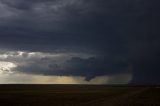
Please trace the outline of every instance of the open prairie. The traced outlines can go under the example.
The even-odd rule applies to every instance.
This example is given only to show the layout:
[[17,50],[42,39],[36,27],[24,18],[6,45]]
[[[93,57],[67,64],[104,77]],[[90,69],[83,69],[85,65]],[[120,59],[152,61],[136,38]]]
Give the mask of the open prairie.
[[95,85],[0,85],[0,106],[160,106],[160,87],[152,86],[115,86]]

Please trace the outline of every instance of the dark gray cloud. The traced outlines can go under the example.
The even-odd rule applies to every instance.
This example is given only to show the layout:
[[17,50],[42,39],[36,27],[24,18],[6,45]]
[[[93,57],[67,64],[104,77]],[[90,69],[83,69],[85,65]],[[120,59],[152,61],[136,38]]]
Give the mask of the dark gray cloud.
[[41,59],[38,61],[34,61],[33,59],[31,63],[27,62],[27,64],[21,64],[17,66],[14,70],[19,72],[33,74],[51,75],[58,76],[78,76],[85,77],[85,80],[89,81],[94,78],[98,76],[110,76],[122,74],[128,74],[132,73],[132,70],[129,68],[131,67],[129,63],[126,63],[126,61],[112,61],[100,60],[93,57],[92,57],[85,59],[78,57],[72,57],[72,58],[65,61],[59,64],[56,63],[55,60],[54,60],[50,58]]
[[[34,51],[38,52],[59,53],[80,53],[93,54],[98,57],[84,59],[77,55],[78,58],[71,58],[60,66],[52,63],[52,61],[48,67],[50,71],[45,70],[47,68],[41,67],[35,62],[33,66],[30,62],[27,66],[21,66],[17,68],[25,70],[25,72],[45,74],[58,75],[73,75],[87,76],[86,81],[100,75],[107,75],[119,73],[123,73],[130,65],[133,67],[133,79],[132,83],[153,83],[158,84],[160,81],[159,74],[160,76],[159,67],[159,43],[160,39],[159,34],[160,20],[159,22],[160,14],[159,1],[153,0],[114,0],[109,1],[103,0],[50,0],[14,0],[14,2],[10,0],[0,0],[0,48],[4,50]],[[51,71],[52,67],[58,67],[57,71]],[[94,64],[93,67],[89,67],[88,64]],[[111,67],[111,71],[107,69]],[[59,69],[63,67],[63,69]]]
[[[65,53],[52,53],[32,52],[22,52],[8,51],[10,52],[5,52],[0,54],[0,64],[4,64],[14,68],[10,69],[5,67],[0,67],[1,68],[6,70],[6,72],[15,73],[27,74],[36,75],[55,76],[65,76],[84,77],[86,81],[92,81],[90,80],[97,78],[95,77],[108,76],[118,76],[123,74],[127,75],[126,74],[130,75],[132,73],[131,66],[126,60],[118,59],[117,58],[114,60],[111,58],[106,59],[97,57],[91,54],[81,54],[71,53],[73,54]],[[11,64],[12,66],[9,65]]]

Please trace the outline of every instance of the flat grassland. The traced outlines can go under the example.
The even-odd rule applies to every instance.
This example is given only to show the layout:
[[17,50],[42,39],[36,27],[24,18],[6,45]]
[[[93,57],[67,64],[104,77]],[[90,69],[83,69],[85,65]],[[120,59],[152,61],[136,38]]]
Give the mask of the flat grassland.
[[160,106],[160,87],[152,86],[116,86],[96,85],[0,85],[0,106]]

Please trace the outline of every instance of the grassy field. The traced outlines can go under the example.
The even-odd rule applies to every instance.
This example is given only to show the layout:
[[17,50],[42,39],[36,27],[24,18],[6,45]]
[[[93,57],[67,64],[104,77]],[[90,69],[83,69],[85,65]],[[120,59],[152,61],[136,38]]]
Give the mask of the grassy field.
[[126,86],[119,86],[89,85],[0,85],[0,106],[160,106],[160,87],[150,86],[136,86],[132,87]]

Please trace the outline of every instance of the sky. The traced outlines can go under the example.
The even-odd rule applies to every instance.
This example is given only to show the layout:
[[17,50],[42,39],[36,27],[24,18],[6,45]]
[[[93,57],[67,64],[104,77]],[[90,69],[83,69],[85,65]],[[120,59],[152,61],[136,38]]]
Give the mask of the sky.
[[159,32],[160,24],[160,9],[158,0],[83,0],[0,0],[0,84],[20,83],[25,84],[32,83],[39,84],[160,84],[160,30]]

